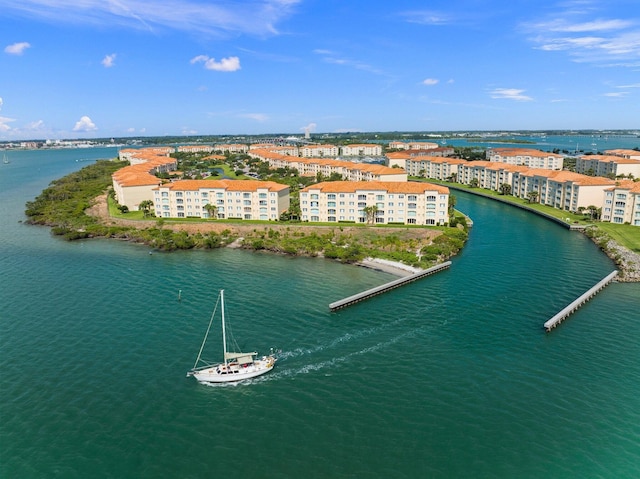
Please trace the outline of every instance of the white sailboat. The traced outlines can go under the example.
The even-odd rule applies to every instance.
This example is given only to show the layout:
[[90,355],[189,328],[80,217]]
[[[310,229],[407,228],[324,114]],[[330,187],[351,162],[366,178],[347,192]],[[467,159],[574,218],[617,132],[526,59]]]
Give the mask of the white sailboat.
[[3,153],[3,164],[9,164],[10,162],[11,161],[7,158],[6,153]]
[[[193,368],[187,372],[187,377],[192,376],[202,383],[218,383],[235,382],[256,377],[272,370],[277,359],[271,354],[257,359],[258,352],[233,352],[227,350],[227,344],[224,302],[224,290],[221,290],[198,355]],[[203,361],[201,357],[219,304],[221,308],[222,342],[223,348],[223,363],[199,365]]]

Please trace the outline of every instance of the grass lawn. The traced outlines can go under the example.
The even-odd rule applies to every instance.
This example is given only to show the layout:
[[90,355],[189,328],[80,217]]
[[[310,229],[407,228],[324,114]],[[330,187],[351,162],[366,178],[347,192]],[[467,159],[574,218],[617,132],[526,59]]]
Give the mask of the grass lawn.
[[494,198],[504,202],[520,205],[529,208],[565,221],[568,217],[570,223],[576,223],[584,225],[593,225],[605,232],[618,243],[632,251],[640,253],[640,228],[636,226],[615,224],[606,222],[592,222],[588,215],[578,214],[573,213],[537,203],[529,203],[528,201],[508,195],[502,195],[498,192],[493,191],[480,188],[472,188],[461,184],[438,181],[422,178],[412,177],[412,179],[440,184],[451,187],[455,196],[455,188],[472,193]]
[[604,231],[618,243],[637,253],[640,253],[640,227],[629,225],[622,225],[610,223],[596,223],[595,226],[599,229]]

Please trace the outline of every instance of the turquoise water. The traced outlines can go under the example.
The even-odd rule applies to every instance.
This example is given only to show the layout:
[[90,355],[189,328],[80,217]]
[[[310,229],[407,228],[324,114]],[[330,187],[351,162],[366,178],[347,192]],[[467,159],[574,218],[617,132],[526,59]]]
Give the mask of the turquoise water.
[[[331,314],[328,303],[394,278],[386,274],[318,259],[292,258],[230,250],[149,255],[147,247],[101,240],[68,243],[50,236],[49,229],[22,225],[24,205],[50,181],[82,166],[80,159],[115,156],[115,149],[12,153],[12,164],[0,166],[0,305],[0,478],[168,477],[195,478],[225,475],[260,477],[359,477],[634,478],[640,475],[640,284],[612,284],[548,335],[542,323],[612,270],[613,264],[583,236],[509,206],[457,192],[458,208],[473,218],[475,224],[467,246],[446,271]],[[283,350],[275,371],[247,384],[206,388],[184,375],[194,362],[219,289],[225,287],[229,320],[240,346],[266,352],[273,346]]]

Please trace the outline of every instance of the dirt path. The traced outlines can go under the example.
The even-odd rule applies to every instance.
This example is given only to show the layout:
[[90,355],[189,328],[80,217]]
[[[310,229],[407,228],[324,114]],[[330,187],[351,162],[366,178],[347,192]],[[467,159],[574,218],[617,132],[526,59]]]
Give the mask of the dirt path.
[[[367,235],[374,231],[376,235],[384,235],[385,233],[401,235],[403,241],[414,240],[418,249],[431,243],[433,237],[440,235],[440,231],[423,228],[383,228],[377,227],[373,230],[366,228],[349,226],[342,224],[336,224],[336,226],[315,226],[285,223],[250,224],[246,225],[228,223],[202,222],[178,223],[171,221],[164,223],[163,228],[179,231],[185,231],[191,234],[200,233],[205,234],[211,232],[220,233],[225,230],[229,230],[240,236],[248,235],[253,232],[271,229],[286,229],[289,233],[294,234],[299,232],[307,234],[314,232],[319,234],[339,230],[342,235],[352,235],[356,237]],[[86,210],[86,214],[99,218],[104,224],[123,226],[140,229],[149,228],[157,226],[157,220],[129,220],[110,217],[108,210],[106,194],[96,198],[94,204]]]

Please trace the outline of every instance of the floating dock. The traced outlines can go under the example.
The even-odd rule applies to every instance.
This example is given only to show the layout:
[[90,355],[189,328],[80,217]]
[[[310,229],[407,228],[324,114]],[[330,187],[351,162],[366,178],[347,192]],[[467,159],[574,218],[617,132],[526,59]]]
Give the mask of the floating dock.
[[338,301],[334,302],[329,305],[330,310],[333,311],[346,307],[374,296],[378,295],[393,289],[441,271],[448,268],[451,264],[451,260],[430,268],[408,276],[403,277],[382,285],[348,297]]
[[543,324],[547,332],[556,327],[561,322],[574,312],[611,282],[617,275],[619,271],[614,271],[608,275],[566,307],[550,319]]

